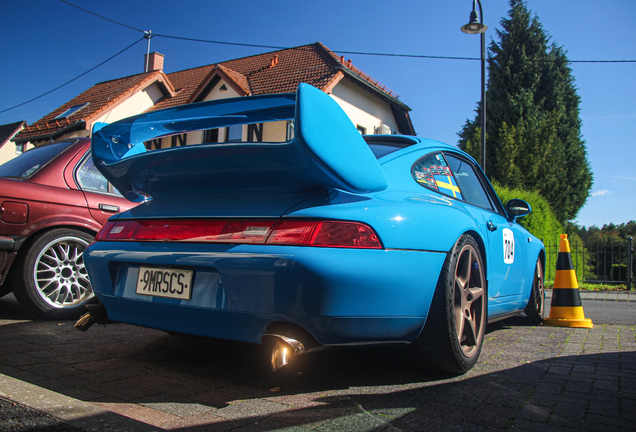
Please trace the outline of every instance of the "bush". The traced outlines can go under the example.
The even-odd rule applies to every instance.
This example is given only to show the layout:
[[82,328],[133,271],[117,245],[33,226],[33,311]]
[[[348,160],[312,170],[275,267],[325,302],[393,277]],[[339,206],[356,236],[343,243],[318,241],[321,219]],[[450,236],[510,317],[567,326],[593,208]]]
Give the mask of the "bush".
[[[556,261],[561,234],[567,234],[571,251],[576,251],[581,253],[572,254],[573,264],[579,281],[583,281],[585,271],[589,266],[589,253],[582,253],[585,248],[581,239],[573,228],[562,225],[557,219],[547,201],[536,192],[505,188],[496,183],[492,183],[503,204],[514,198],[526,200],[532,206],[532,212],[528,216],[518,219],[519,224],[526,228],[531,233],[542,240],[546,246],[546,260],[545,279],[547,283],[553,281],[556,273]],[[586,263],[582,260],[584,256]]]
[[504,204],[511,199],[515,198],[525,200],[531,205],[532,209],[531,214],[523,218],[518,219],[518,222],[534,235],[539,238],[545,241],[552,241],[559,238],[560,234],[566,233],[564,228],[553,213],[547,201],[536,192],[525,191],[518,189],[509,189],[501,186],[496,183],[493,183],[495,190]]

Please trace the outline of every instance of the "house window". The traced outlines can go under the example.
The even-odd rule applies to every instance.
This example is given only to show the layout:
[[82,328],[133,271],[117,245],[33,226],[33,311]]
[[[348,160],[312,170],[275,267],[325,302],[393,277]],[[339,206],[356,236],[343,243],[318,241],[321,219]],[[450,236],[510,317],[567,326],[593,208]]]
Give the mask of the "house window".
[[177,147],[186,145],[187,141],[187,134],[183,134],[179,135],[173,135],[171,138],[171,147]]
[[242,135],[243,125],[234,125],[227,128],[226,129],[226,138],[227,136],[226,142],[241,142],[242,140]]
[[81,104],[73,106],[65,111],[61,114],[54,118],[56,119],[60,119],[70,117],[70,116],[86,106],[90,104],[88,103],[83,103],[85,104]]
[[261,124],[249,124],[248,127],[248,134],[247,141],[260,142],[264,141],[263,140],[263,123],[259,123]]
[[22,154],[24,151],[25,144],[23,143],[19,144],[16,144],[16,149],[15,153],[18,154]]
[[366,135],[366,133],[367,129],[364,127],[360,125],[357,125],[357,129],[360,133],[362,135]]
[[214,143],[219,142],[219,129],[207,129],[209,130],[204,130],[203,138],[203,142],[201,143]]
[[156,138],[149,141],[144,142],[145,147],[148,151],[161,149],[162,147],[162,138]]

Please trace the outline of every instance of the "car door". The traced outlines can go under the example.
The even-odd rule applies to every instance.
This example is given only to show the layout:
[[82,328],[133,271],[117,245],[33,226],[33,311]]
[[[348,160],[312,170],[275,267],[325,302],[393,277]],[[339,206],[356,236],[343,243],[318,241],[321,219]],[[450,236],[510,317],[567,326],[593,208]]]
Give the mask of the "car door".
[[487,267],[489,297],[496,303],[503,303],[514,302],[522,295],[526,282],[526,249],[523,244],[528,241],[526,231],[515,223],[507,219],[505,211],[498,200],[494,191],[478,169],[468,160],[460,156],[445,152],[444,155],[455,179],[463,200],[477,209],[486,227],[487,247],[488,252],[487,261]]
[[75,177],[78,185],[84,193],[90,214],[96,221],[102,225],[113,215],[117,213],[128,209],[135,205],[120,195],[99,171],[95,167],[89,151],[77,166],[75,173]]

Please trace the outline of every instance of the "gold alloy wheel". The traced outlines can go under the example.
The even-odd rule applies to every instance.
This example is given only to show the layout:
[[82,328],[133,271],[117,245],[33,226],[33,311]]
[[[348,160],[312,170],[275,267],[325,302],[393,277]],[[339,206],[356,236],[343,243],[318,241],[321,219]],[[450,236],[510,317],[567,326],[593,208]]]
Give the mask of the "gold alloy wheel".
[[471,244],[465,244],[459,254],[455,271],[454,290],[453,297],[456,337],[464,355],[469,358],[479,351],[484,334],[486,313],[485,302],[485,280],[479,255]]

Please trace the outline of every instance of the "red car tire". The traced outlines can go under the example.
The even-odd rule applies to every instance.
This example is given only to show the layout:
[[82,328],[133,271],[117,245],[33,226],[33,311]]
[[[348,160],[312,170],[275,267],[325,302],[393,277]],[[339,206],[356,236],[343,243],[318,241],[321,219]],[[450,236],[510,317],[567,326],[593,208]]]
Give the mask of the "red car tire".
[[38,235],[33,240],[27,247],[24,253],[20,254],[16,261],[11,283],[15,296],[22,305],[33,313],[42,317],[60,319],[73,319],[85,312],[85,305],[91,301],[94,297],[83,260],[83,251],[93,239],[91,235],[82,231],[66,228],[56,228]]

